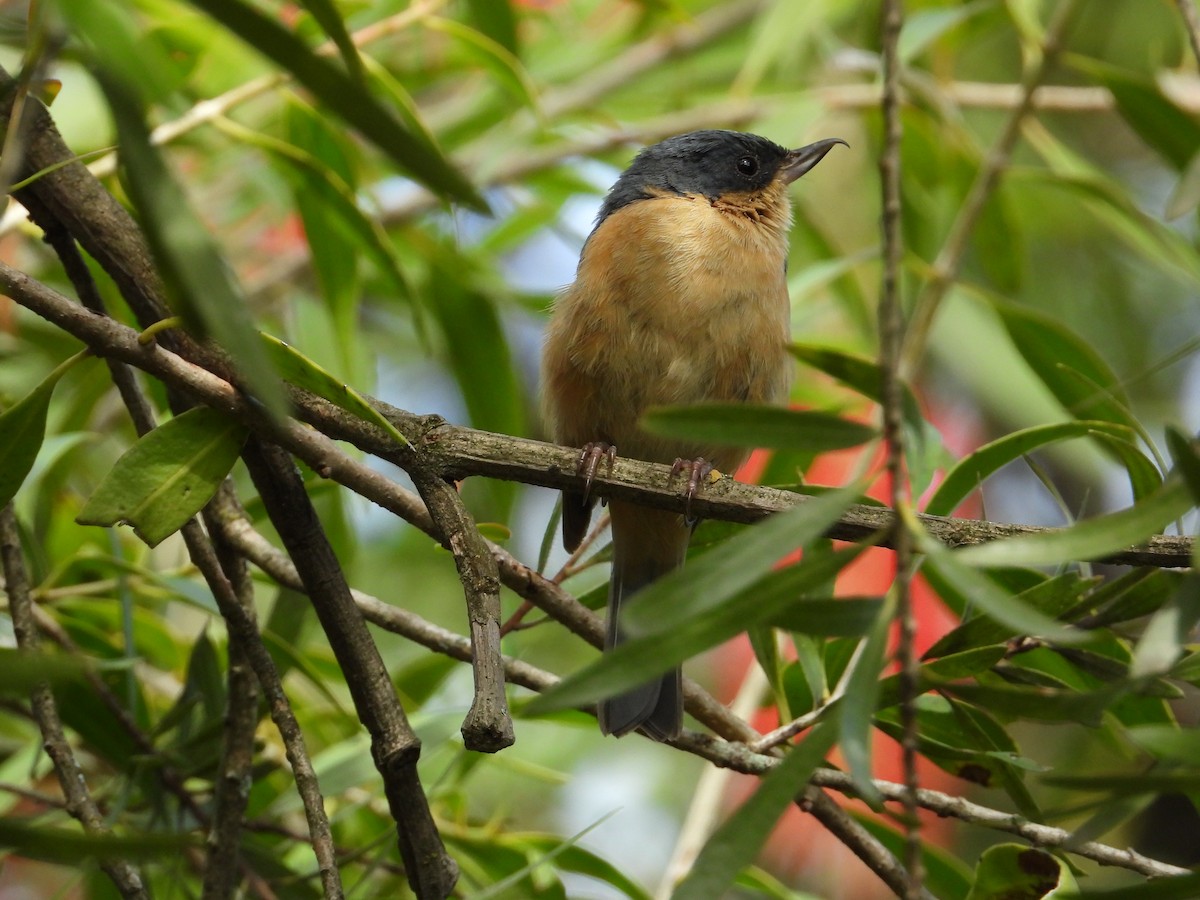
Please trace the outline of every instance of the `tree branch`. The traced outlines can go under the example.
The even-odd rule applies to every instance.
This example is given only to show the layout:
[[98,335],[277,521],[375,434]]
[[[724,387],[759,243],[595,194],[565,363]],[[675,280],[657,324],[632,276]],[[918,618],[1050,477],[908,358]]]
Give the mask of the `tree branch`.
[[[31,710],[42,736],[44,749],[52,762],[70,814],[79,821],[86,833],[99,836],[111,834],[100,811],[92,798],[84,774],[67,739],[53,694],[48,683],[39,683],[31,691]],[[39,639],[28,573],[25,564],[15,512],[11,502],[0,509],[0,565],[3,571],[14,633],[18,648],[33,654],[39,649]],[[128,900],[148,900],[149,894],[139,871],[127,861],[112,858],[101,860],[100,865],[122,897]]]
[[[300,416],[319,430],[310,429],[289,421],[275,427],[227,381],[159,346],[139,344],[137,332],[113,320],[92,313],[0,260],[0,289],[21,305],[78,338],[100,356],[121,358],[281,443],[318,472],[379,503],[381,489],[395,498],[395,510],[411,522],[428,514],[412,494],[392,492],[386,480],[339,451],[331,438],[344,440],[407,469],[416,451],[445,479],[459,480],[475,474],[560,490],[582,486],[573,464],[578,450],[451,425],[436,416],[417,416],[375,400],[375,405],[413,442],[414,448],[400,447],[386,432],[304,392],[292,391]],[[699,517],[749,524],[807,501],[805,495],[738,482],[726,476],[692,500],[692,511]],[[618,457],[610,475],[606,467],[593,480],[592,491],[597,496],[627,500],[651,507],[685,513],[683,497],[670,484],[669,467]],[[950,547],[970,546],[1016,536],[1056,532],[1063,529],[923,515],[918,518],[931,535]],[[1194,539],[1156,534],[1144,543],[1094,560],[1113,565],[1188,568]],[[833,539],[854,541],[883,532],[882,546],[890,547],[895,518],[889,509],[864,504],[851,506],[828,533]],[[528,570],[510,558],[498,559],[502,581],[520,583],[528,577]],[[536,590],[521,595],[533,600]]]

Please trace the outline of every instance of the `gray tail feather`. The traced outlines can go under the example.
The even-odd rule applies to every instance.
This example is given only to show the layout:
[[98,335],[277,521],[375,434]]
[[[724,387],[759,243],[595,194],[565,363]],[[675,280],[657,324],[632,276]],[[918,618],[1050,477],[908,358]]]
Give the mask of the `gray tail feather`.
[[[658,679],[639,686],[627,692],[601,701],[598,706],[598,718],[602,733],[619,737],[640,728],[646,735],[657,741],[670,740],[679,737],[682,731],[683,698],[682,693],[682,670],[676,667]],[[636,589],[648,583],[660,572],[637,573],[643,577],[631,578],[617,560],[614,565],[608,596],[606,649],[611,649],[622,642],[618,619],[622,602],[628,602]]]

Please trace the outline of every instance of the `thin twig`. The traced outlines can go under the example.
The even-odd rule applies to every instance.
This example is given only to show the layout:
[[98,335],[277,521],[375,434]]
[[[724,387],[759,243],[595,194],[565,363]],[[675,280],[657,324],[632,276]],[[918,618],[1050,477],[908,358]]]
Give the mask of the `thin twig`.
[[212,544],[197,521],[193,520],[184,526],[181,532],[191,557],[205,579],[229,631],[231,641],[237,643],[246,655],[266,698],[269,712],[283,742],[302,802],[309,828],[310,842],[316,856],[325,897],[330,900],[344,896],[330,829],[318,780],[306,748],[303,734],[284,691],[278,670],[260,635],[253,606],[245,607],[225,576]]
[[[99,809],[91,796],[84,774],[67,739],[53,694],[48,684],[40,682],[31,692],[31,710],[42,736],[44,749],[52,761],[70,813],[89,835],[108,836],[110,832]],[[0,553],[14,635],[19,649],[36,654],[40,641],[33,608],[30,583],[22,549],[16,516],[11,502],[0,509]],[[139,871],[129,862],[115,858],[105,858],[99,863],[122,897],[128,900],[148,900],[149,894]]]
[[921,360],[932,324],[942,300],[958,276],[971,234],[1011,157],[1023,121],[1033,110],[1033,94],[1058,56],[1075,11],[1077,0],[1061,0],[1046,31],[1039,58],[1035,64],[1029,66],[1022,81],[1021,101],[1008,116],[995,142],[988,152],[932,266],[929,277],[917,298],[908,332],[901,369],[902,375],[912,372]]
[[[217,767],[214,790],[212,818],[207,837],[207,859],[203,882],[202,900],[225,900],[235,895],[244,819],[253,783],[254,740],[259,718],[260,693],[247,650],[237,641],[230,641],[228,654],[227,693],[221,754]],[[245,609],[252,609],[254,601],[253,583],[245,559],[212,528],[213,514],[206,510],[205,519],[218,560],[240,605]],[[227,481],[220,490],[223,495],[232,496],[232,487]]]
[[[903,243],[901,231],[901,142],[900,90],[901,68],[898,46],[904,16],[902,0],[885,0],[882,11],[881,36],[883,79],[882,109],[884,125],[884,144],[879,163],[882,192],[882,218],[883,270],[879,305],[880,359],[882,378],[881,410],[890,506],[897,511],[906,508],[912,503],[906,466],[903,421],[904,386],[900,370],[904,331],[900,284]],[[916,803],[918,729],[915,704],[918,696],[919,665],[915,649],[916,623],[910,588],[913,560],[913,540],[903,525],[894,531],[895,574],[891,589],[896,601],[895,619],[900,627],[896,655],[900,681],[901,758],[905,788],[903,824],[905,836],[903,859],[906,876],[899,892],[907,900],[918,900],[923,893],[923,866],[921,854],[921,826]]]

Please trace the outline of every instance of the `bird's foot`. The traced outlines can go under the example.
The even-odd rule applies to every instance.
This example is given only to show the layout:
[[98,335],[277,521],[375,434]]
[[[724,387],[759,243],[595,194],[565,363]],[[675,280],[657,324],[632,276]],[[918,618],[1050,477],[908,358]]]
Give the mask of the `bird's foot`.
[[695,524],[697,518],[693,515],[691,507],[694,497],[700,492],[703,483],[715,473],[719,474],[713,465],[703,458],[689,459],[677,458],[672,465],[671,474],[671,481],[683,473],[687,472],[687,480],[683,494],[685,501],[685,522],[689,527]]
[[582,448],[576,466],[576,474],[585,476],[584,499],[585,503],[590,495],[592,483],[602,462],[607,461],[607,474],[611,477],[617,453],[616,446],[600,441],[586,443]]

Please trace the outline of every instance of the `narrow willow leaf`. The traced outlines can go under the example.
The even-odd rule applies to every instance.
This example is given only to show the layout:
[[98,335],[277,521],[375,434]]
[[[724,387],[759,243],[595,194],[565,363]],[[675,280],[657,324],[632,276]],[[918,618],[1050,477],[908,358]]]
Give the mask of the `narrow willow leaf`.
[[27,395],[0,415],[0,508],[6,506],[13,498],[33,467],[44,440],[46,421],[50,401],[55,387],[63,375],[89,354],[84,350],[60,364]]
[[82,659],[64,655],[36,653],[12,648],[0,648],[0,696],[27,699],[31,691],[39,685],[58,684],[69,681],[82,682],[86,672],[86,667]]
[[496,81],[506,90],[513,99],[524,105],[537,109],[537,88],[518,58],[507,48],[482,32],[456,21],[434,16],[426,16],[420,21],[427,27],[451,36],[478,62],[495,76]]
[[1125,426],[1105,421],[1084,420],[1037,426],[1014,432],[980,447],[958,462],[948,473],[926,505],[926,512],[931,515],[948,516],[986,479],[1004,466],[1039,448],[1055,442],[1098,435],[1109,435],[1131,441],[1135,439],[1134,431]]
[[1194,501],[1200,506],[1200,441],[1183,433],[1172,427],[1167,427],[1166,432],[1167,443],[1177,468],[1186,483]]
[[1193,729],[1182,728],[1177,725],[1145,725],[1128,729],[1127,734],[1133,742],[1158,759],[1193,765],[1200,759],[1200,733]]
[[973,566],[1030,566],[1055,565],[1074,560],[1096,560],[1122,549],[1139,544],[1151,536],[1159,533],[1166,524],[1180,517],[1194,505],[1189,493],[1179,477],[1171,477],[1151,496],[1129,508],[1113,513],[1085,520],[1066,528],[1008,538],[955,551],[954,557],[961,563]]
[[293,33],[243,0],[192,0],[193,4],[224,25],[248,44],[287,71],[322,101],[323,107],[355,128],[418,180],[437,193],[480,210],[486,210],[486,204],[466,179],[446,161],[437,149],[401,124],[392,112],[328,60],[317,54]]
[[[932,659],[972,649],[1001,643],[1020,633],[988,616],[978,616],[967,621],[945,634],[926,651],[922,659]],[[1083,578],[1073,573],[1063,573],[1015,596],[1018,601],[1054,619],[1073,607],[1080,596],[1098,583],[1100,578]]]
[[771,517],[751,528],[747,528],[679,570],[653,583],[641,591],[635,604],[630,604],[623,620],[633,636],[667,633],[722,605],[726,600],[749,587],[792,551],[808,545],[822,535],[857,497],[857,488],[850,487],[806,500],[795,508]]
[[340,13],[332,0],[299,0],[320,25],[336,46],[351,76],[361,84],[363,77],[363,64],[357,48]]
[[1193,572],[1186,577],[1173,597],[1152,616],[1136,646],[1129,674],[1133,678],[1142,678],[1167,674],[1184,653],[1186,644],[1191,640],[1197,623],[1200,619],[1200,576]]
[[409,446],[409,442],[386,417],[368,403],[363,396],[288,344],[272,336],[260,332],[259,336],[276,369],[284,379],[324,399],[355,416],[384,430],[402,446]]
[[884,601],[877,598],[840,598],[836,599],[802,598],[769,620],[770,625],[797,633],[829,637],[860,637],[867,633],[871,626],[875,622]]
[[[335,229],[341,239],[334,249],[343,249],[352,246],[362,250],[378,267],[385,276],[398,297],[412,300],[414,292],[386,233],[380,223],[361,208],[353,187],[333,168],[304,148],[240,126],[225,125],[230,134],[269,153],[283,168],[294,184],[297,197],[303,196],[306,226],[317,217],[318,209],[328,219],[321,232]],[[293,105],[292,109],[298,110],[290,121],[320,121],[315,111]],[[313,246],[313,254],[322,254],[324,247]],[[293,133],[300,128],[300,124],[293,124]],[[309,238],[319,238],[320,233]]]
[[1076,883],[1067,863],[1047,852],[1021,844],[1001,844],[989,848],[983,852],[977,865],[974,882],[966,900],[1009,900],[1014,897],[1041,897],[1049,895],[1051,891],[1076,889]]
[[779,407],[729,403],[651,409],[642,419],[642,426],[651,433],[726,446],[757,447],[809,452],[820,452],[857,446],[875,437],[877,432],[871,427],[824,412],[792,410]]
[[163,832],[119,835],[103,834],[81,834],[78,829],[45,825],[32,825],[12,817],[0,818],[0,848],[14,851],[21,857],[66,865],[77,866],[84,859],[160,860],[175,859],[188,848],[198,849],[198,842],[185,835],[167,834]]
[[872,628],[859,648],[840,703],[840,747],[852,779],[861,798],[877,810],[881,807],[882,799],[872,780],[872,761],[871,744],[876,706],[880,693],[879,677],[885,662],[888,634],[895,615],[896,597],[892,590],[879,611]]
[[[820,554],[766,575],[732,596],[722,596],[720,605],[713,605],[711,596],[704,599],[710,608],[686,621],[674,621],[669,628],[657,628],[651,633],[629,630],[637,636],[605,654],[591,665],[565,679],[532,702],[528,710],[539,713],[586,704],[631,688],[740,633],[779,614],[783,609],[798,602],[805,592],[822,587],[824,580],[834,575],[860,554],[862,548],[853,546],[831,553]],[[630,609],[639,610],[635,602]]]
[[834,744],[837,731],[833,722],[823,720],[762,780],[758,789],[709,839],[686,878],[676,888],[672,900],[704,900],[725,895],[740,870],[751,864],[783,811],[794,802],[817,766],[821,764]]
[[1087,635],[1057,621],[1012,595],[987,576],[966,564],[963,551],[951,551],[932,538],[922,528],[915,531],[918,549],[927,556],[926,565],[936,570],[939,576],[965,596],[981,610],[997,622],[1013,630],[1015,634],[1039,635],[1051,640],[1067,643],[1076,643],[1087,639]]
[[146,235],[167,283],[173,288],[177,311],[203,336],[210,336],[227,352],[259,402],[279,419],[288,414],[283,392],[256,338],[247,303],[213,240],[192,212],[182,189],[171,174],[157,148],[151,142],[141,107],[127,86],[103,75],[100,79],[116,123],[127,189],[139,212]]
[[123,454],[89,499],[77,518],[79,524],[107,526],[128,522],[148,545],[154,546],[181,527],[209,501],[236,461],[247,434],[245,428],[225,415],[206,407],[197,407],[174,418],[148,433]]

